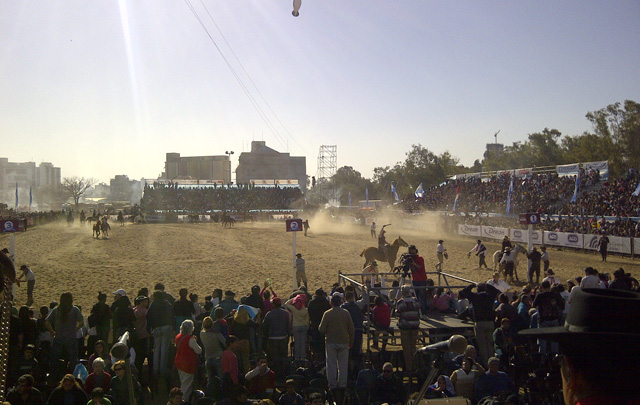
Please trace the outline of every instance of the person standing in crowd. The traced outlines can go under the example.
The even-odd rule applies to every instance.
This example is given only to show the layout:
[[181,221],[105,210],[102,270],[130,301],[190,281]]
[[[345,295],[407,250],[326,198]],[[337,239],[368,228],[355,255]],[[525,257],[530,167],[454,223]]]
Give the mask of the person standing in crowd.
[[536,284],[540,284],[540,273],[541,259],[542,255],[537,249],[536,247],[533,247],[531,252],[526,255],[531,262],[530,266],[528,270],[528,280],[529,284],[533,284],[533,278],[534,272],[536,277]]
[[[559,326],[565,304],[564,300],[559,293],[551,290],[549,281],[543,281],[537,294],[532,304],[538,311],[538,328]],[[547,346],[547,341],[541,339],[538,343],[540,353],[547,353],[548,350],[553,353],[558,353],[557,344],[552,344],[550,350]]]
[[436,270],[440,272],[441,271],[443,270],[443,265],[445,258],[449,258],[448,257],[447,249],[446,249],[443,244],[443,240],[439,240],[436,249],[438,263],[436,265]]
[[47,320],[52,326],[55,333],[52,343],[50,358],[52,370],[57,361],[62,358],[63,354],[66,354],[70,369],[74,368],[78,361],[78,355],[79,351],[76,333],[84,324],[84,319],[79,309],[73,305],[73,297],[71,293],[67,292],[60,295],[60,304],[51,311],[48,315]]
[[282,307],[282,300],[277,297],[273,299],[274,309],[270,311],[265,317],[262,325],[263,335],[267,340],[267,354],[268,362],[274,369],[277,375],[284,373],[285,362],[288,356],[288,352],[289,336],[291,332],[291,317],[288,311]]
[[200,333],[200,339],[203,345],[205,356],[205,367],[207,378],[207,383],[205,393],[208,397],[213,397],[214,381],[215,377],[222,378],[222,354],[225,348],[225,337],[220,333],[219,329],[214,328],[214,320],[209,316],[204,318],[202,325],[202,329]]
[[107,299],[107,294],[100,292],[98,294],[98,302],[92,307],[91,311],[91,315],[95,316],[96,328],[96,332],[97,332],[95,341],[101,340],[107,342],[109,337],[111,320],[112,316],[111,310],[108,304],[106,303]]
[[233,318],[229,328],[229,334],[236,336],[238,338],[236,354],[239,361],[239,369],[242,374],[244,374],[249,371],[250,365],[249,363],[250,359],[251,346],[250,342],[253,332],[259,325],[253,320],[252,320],[245,305],[240,305],[234,314],[232,310]]
[[346,309],[341,308],[342,300],[340,294],[334,294],[331,298],[331,304],[332,308],[324,313],[322,319],[318,328],[321,333],[325,334],[326,344],[326,370],[329,389],[346,388],[347,384],[349,355],[349,348],[354,342],[355,330],[351,315]]
[[456,394],[465,398],[471,401],[474,397],[476,379],[485,373],[484,368],[479,364],[475,362],[473,358],[469,357],[464,357],[463,359],[461,368],[453,372],[450,378],[451,381],[454,386]]
[[[222,308],[223,308],[224,312],[224,317],[226,317],[230,314],[232,310],[237,309],[239,303],[235,299],[235,294],[232,290],[227,290],[224,294],[224,299],[217,305]],[[211,316],[213,317],[214,315],[212,312]]]
[[307,306],[307,298],[306,294],[298,294],[293,298],[288,300],[285,304],[285,308],[291,312],[292,316],[292,326],[294,342],[294,360],[302,365],[307,357],[307,340],[309,324],[309,314]]
[[499,371],[500,363],[500,359],[496,357],[491,357],[487,363],[488,370],[476,380],[475,389],[475,398],[480,399],[500,393],[514,391],[515,387],[514,383],[505,372]]
[[478,270],[479,268],[480,270],[484,264],[485,269],[488,268],[485,259],[487,252],[487,250],[485,246],[479,238],[476,245],[468,252],[468,258],[474,251],[476,256],[478,256],[479,260]]
[[120,337],[126,332],[133,332],[133,324],[135,320],[135,315],[131,306],[131,302],[124,289],[119,289],[114,292],[114,301],[111,306],[111,311],[113,315],[113,343],[117,342]]
[[320,361],[324,360],[325,354],[325,336],[318,329],[324,313],[329,310],[331,306],[324,290],[320,288],[316,290],[313,299],[309,302],[308,307],[311,339],[310,346],[312,353],[313,360]]
[[156,382],[161,379],[168,379],[170,375],[168,367],[169,353],[169,346],[172,340],[175,322],[174,320],[173,307],[165,297],[164,291],[160,290],[153,291],[153,301],[149,307],[146,315],[147,321],[147,327],[151,332],[154,344],[153,351],[153,375]]
[[401,405],[404,403],[405,395],[403,384],[401,379],[393,373],[393,364],[389,362],[383,363],[383,365],[381,374],[376,378],[371,399],[371,402],[375,404],[386,404]]
[[[410,245],[408,248],[408,252],[412,260],[409,264],[411,271],[412,285],[415,287],[427,287],[427,275],[423,257],[418,254],[418,250],[415,245]],[[428,309],[427,294],[427,290],[423,288],[416,288],[415,293],[421,308],[423,314],[425,315]]]
[[542,246],[541,249],[541,259],[543,263],[544,267],[543,270],[545,274],[546,274],[549,269],[550,265],[549,254],[547,250],[546,246]]
[[31,269],[26,265],[21,265],[21,269],[23,273],[16,279],[18,286],[23,279],[27,281],[27,299],[26,306],[31,306],[34,302],[33,294],[36,280],[35,275]]
[[598,271],[592,267],[586,267],[584,271],[585,271],[585,277],[582,278],[580,282],[580,288],[604,288],[598,276]]
[[244,377],[251,397],[262,397],[266,395],[269,396],[274,393],[275,385],[275,372],[269,368],[267,360],[265,356],[261,355],[258,359],[254,368],[246,373]]
[[602,235],[599,240],[598,244],[598,248],[602,258],[602,262],[606,262],[608,251],[608,245],[610,242],[609,238],[607,236],[603,231]]
[[192,302],[188,298],[188,288],[181,288],[179,291],[179,300],[173,303],[173,307],[176,325],[176,329],[179,329],[181,326],[183,321],[189,319],[193,320],[193,317],[196,311],[194,307]]
[[501,279],[500,278],[500,273],[496,271],[493,275],[492,279],[488,280],[487,284],[492,286],[498,290],[502,293],[506,292],[511,288],[509,284],[505,281]]
[[151,362],[149,358],[149,343],[150,335],[147,329],[147,320],[146,316],[149,305],[149,298],[145,296],[138,296],[134,301],[135,306],[133,310],[135,318],[134,323],[134,332],[132,336],[133,347],[136,354],[135,363],[136,369],[140,372],[142,371],[142,367],[146,358]]
[[398,317],[398,328],[400,329],[401,341],[404,359],[405,369],[405,373],[409,373],[413,372],[413,358],[416,351],[416,345],[420,329],[421,310],[419,302],[413,297],[410,286],[402,286],[402,297],[396,304],[396,313]]
[[[487,362],[489,358],[493,353],[494,312],[494,302],[496,297],[500,292],[495,288],[485,283],[471,284],[460,291],[459,297],[468,299],[473,306],[473,314],[475,325],[475,333],[479,352],[482,362]],[[477,289],[477,293],[471,292],[474,287]]]
[[577,290],[563,326],[549,327],[519,331],[521,335],[558,342],[561,361],[562,390],[565,404],[569,405],[606,404],[640,404],[640,385],[637,380],[640,373],[640,353],[638,346],[640,335],[640,294],[632,292],[612,289],[587,289]]
[[362,348],[364,328],[364,310],[369,304],[369,296],[364,289],[361,300],[356,301],[356,296],[354,290],[348,290],[344,292],[346,301],[342,306],[343,309],[347,310],[351,317],[354,328],[354,335],[349,350],[349,369],[353,370],[352,366],[358,363],[362,355]]
[[295,261],[296,273],[296,282],[299,288],[303,283],[306,288],[307,286],[307,279],[305,265],[305,259],[303,259],[301,253],[297,253]]
[[623,268],[620,268],[613,273],[614,279],[609,286],[609,288],[630,291],[632,290],[632,283],[630,274],[626,273]]
[[177,369],[181,384],[181,389],[185,398],[189,401],[194,388],[195,380],[198,364],[197,356],[202,353],[202,349],[197,342],[197,338],[193,336],[194,328],[194,322],[190,319],[185,319],[180,326],[180,333],[175,337],[176,353],[174,363],[175,368]]

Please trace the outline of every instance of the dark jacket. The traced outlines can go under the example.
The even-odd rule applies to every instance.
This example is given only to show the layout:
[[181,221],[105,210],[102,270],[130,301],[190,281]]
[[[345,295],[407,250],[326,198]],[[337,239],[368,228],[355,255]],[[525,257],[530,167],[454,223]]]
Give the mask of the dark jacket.
[[319,325],[323,315],[327,310],[331,309],[331,305],[327,299],[323,296],[316,296],[308,303],[308,309],[310,324],[311,329],[317,329],[318,325]]
[[155,328],[168,325],[173,326],[175,322],[174,317],[175,319],[172,305],[165,299],[160,299],[158,300],[154,300],[149,307],[146,315],[147,323],[147,328],[150,332]]
[[[47,403],[49,405],[65,405],[65,392],[62,387],[58,387],[53,390],[50,396]],[[72,390],[73,402],[74,405],[85,405],[89,400],[84,390],[74,385]]]
[[494,322],[494,303],[496,296],[501,292],[492,286],[487,284],[485,292],[475,293],[471,291],[475,286],[475,284],[471,284],[462,290],[459,294],[460,298],[467,298],[472,303],[475,322],[489,321]]

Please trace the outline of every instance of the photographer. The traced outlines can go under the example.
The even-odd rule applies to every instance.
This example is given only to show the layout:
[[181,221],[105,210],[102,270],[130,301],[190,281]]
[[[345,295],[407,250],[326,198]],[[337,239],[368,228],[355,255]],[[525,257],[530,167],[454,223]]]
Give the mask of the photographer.
[[[422,256],[418,255],[418,250],[415,245],[410,245],[408,248],[408,253],[405,257],[405,266],[411,271],[412,285],[415,287],[423,287],[427,285],[427,273],[426,275],[424,260]],[[422,313],[425,315],[428,309],[426,289],[416,289],[415,292],[421,307]]]

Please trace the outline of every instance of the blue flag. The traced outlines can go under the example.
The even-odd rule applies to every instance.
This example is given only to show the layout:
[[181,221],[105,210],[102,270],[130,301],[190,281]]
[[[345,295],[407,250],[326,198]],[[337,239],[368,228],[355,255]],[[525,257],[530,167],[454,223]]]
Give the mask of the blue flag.
[[18,191],[18,183],[16,182],[15,199],[15,209],[17,210],[19,202]]
[[395,200],[398,201],[400,200],[397,194],[395,187],[393,183],[391,183],[391,191],[394,196]]
[[509,214],[510,214],[511,208],[511,197],[513,190],[514,178],[512,175],[510,185],[508,192],[506,209],[506,213]]
[[576,203],[580,180],[580,171],[578,171],[575,182],[574,193],[571,199],[570,203]]
[[365,188],[366,202],[366,207],[369,207],[369,196],[368,187]]
[[418,198],[422,198],[424,194],[423,186],[421,182],[420,184],[416,190],[415,191],[415,196]]
[[638,183],[638,185],[634,192],[631,194],[636,197],[640,196],[640,183]]

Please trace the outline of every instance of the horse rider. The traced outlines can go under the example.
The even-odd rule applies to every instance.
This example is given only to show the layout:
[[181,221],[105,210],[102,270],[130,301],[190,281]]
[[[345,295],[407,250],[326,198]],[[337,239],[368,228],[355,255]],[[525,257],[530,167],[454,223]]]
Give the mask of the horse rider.
[[85,214],[84,210],[81,210],[80,217],[81,222],[84,222],[86,218],[86,214]]
[[386,224],[384,225],[383,225],[378,236],[378,249],[384,254],[385,260],[383,261],[388,261],[388,247],[390,244],[386,241],[385,232],[386,234],[385,227],[390,225],[392,224]]
[[117,221],[123,224],[124,223],[124,219],[122,211],[119,211],[117,217]]
[[498,260],[501,261],[506,249],[508,248],[513,249],[513,246],[510,240],[509,236],[505,235],[502,241],[501,252],[499,256],[498,255]]

